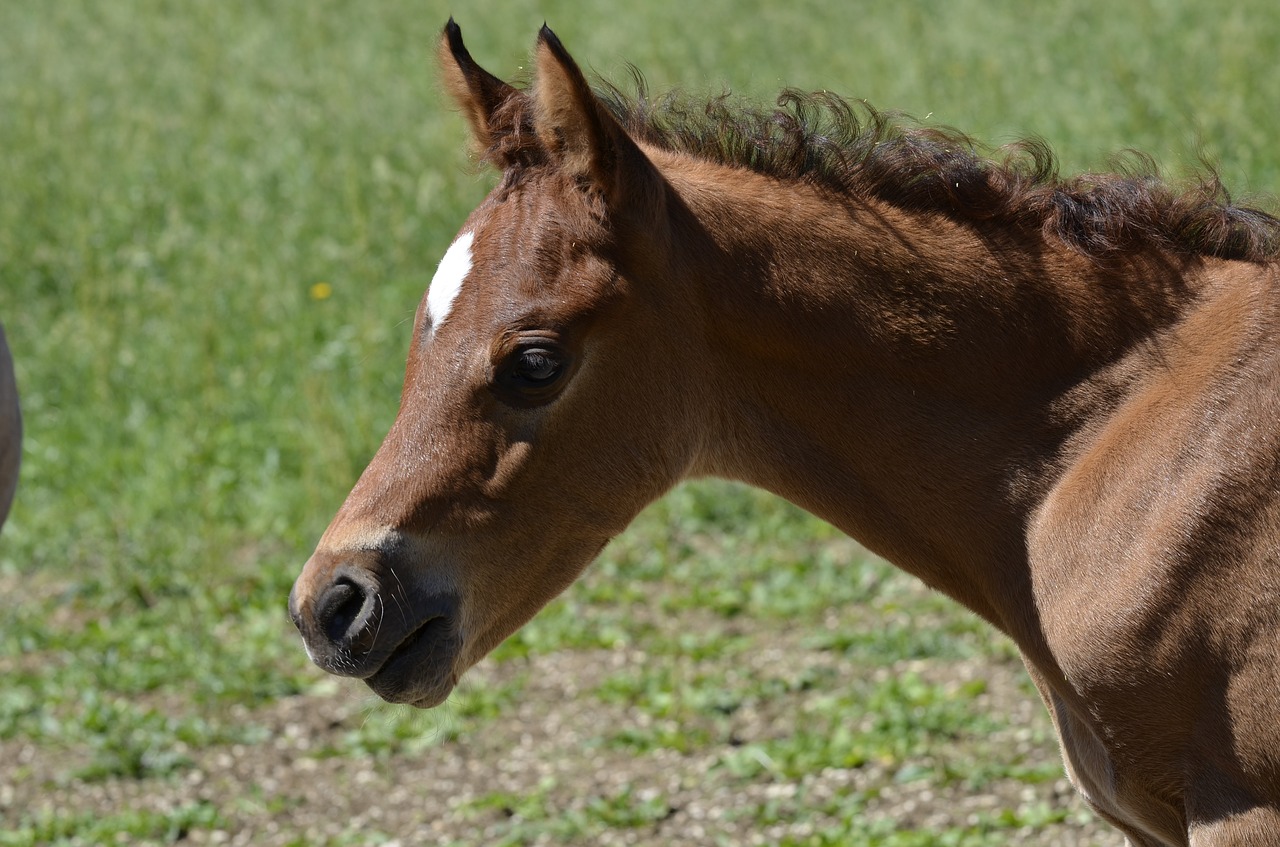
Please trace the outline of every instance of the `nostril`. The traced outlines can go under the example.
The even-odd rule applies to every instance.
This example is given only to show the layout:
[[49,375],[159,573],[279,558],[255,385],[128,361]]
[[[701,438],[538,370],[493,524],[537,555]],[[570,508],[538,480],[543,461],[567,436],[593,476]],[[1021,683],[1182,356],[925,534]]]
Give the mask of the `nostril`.
[[367,597],[365,590],[347,577],[340,577],[324,592],[317,605],[317,619],[329,641],[336,644],[347,640],[354,626],[360,617],[366,603]]

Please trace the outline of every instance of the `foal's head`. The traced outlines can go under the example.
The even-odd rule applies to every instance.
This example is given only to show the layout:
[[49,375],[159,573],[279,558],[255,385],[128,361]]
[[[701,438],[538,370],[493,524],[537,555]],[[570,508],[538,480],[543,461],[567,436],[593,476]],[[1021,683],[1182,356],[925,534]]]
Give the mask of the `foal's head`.
[[696,319],[696,307],[668,288],[666,191],[656,170],[591,92],[581,72],[549,29],[538,37],[534,83],[522,92],[476,66],[451,20],[440,45],[445,80],[485,158],[503,171],[501,183],[468,219],[443,259],[415,318],[399,417],[308,561],[290,597],[290,610],[316,663],[330,672],[362,678],[385,699],[430,707],[446,698],[460,675],[567,586],[638,511],[687,472],[696,447],[696,428],[687,412],[698,389],[687,362],[697,352],[668,342],[693,336],[678,325]]

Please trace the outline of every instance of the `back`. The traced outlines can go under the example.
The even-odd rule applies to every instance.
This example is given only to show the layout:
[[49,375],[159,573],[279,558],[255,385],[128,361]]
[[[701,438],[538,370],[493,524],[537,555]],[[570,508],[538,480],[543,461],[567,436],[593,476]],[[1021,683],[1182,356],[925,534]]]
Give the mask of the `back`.
[[9,511],[17,485],[21,448],[21,422],[16,382],[12,359],[2,326],[0,326],[0,527],[4,523]]

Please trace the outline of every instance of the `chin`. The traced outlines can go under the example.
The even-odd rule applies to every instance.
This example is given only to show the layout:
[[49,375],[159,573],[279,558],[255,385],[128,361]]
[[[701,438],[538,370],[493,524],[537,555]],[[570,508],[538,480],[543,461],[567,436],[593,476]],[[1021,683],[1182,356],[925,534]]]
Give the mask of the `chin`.
[[389,703],[412,705],[418,708],[431,708],[444,702],[456,687],[460,674],[456,669],[461,653],[461,640],[441,618],[440,624],[426,626],[398,648],[375,674],[364,680],[373,692]]

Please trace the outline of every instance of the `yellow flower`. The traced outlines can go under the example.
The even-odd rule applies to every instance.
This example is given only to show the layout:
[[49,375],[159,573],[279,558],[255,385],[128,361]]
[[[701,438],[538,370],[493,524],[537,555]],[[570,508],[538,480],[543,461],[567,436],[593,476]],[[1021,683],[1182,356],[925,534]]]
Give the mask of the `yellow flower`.
[[324,300],[329,298],[333,292],[332,286],[326,282],[317,282],[310,287],[309,292],[312,299],[317,300]]

